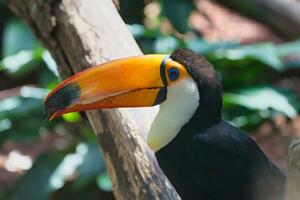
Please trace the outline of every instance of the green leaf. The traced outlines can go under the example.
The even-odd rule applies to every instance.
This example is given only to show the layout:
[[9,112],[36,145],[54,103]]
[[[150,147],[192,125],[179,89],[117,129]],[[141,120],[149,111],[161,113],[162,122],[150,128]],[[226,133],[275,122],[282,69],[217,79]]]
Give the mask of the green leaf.
[[158,37],[154,44],[154,49],[155,53],[168,53],[172,52],[172,51],[180,46],[180,44],[179,40],[174,37],[170,36],[166,36],[168,37]]
[[0,120],[1,124],[0,139],[0,144],[7,139],[16,141],[17,142],[26,142],[31,141],[36,138],[40,136],[40,129],[43,127],[49,127],[54,125],[54,123],[50,123],[43,120],[44,107],[42,99],[46,91],[38,88],[25,87],[21,89],[21,93],[22,97],[13,97],[0,100]]
[[57,167],[56,169],[51,176],[49,181],[50,185],[49,184],[50,187],[53,191],[59,189],[64,186],[65,183],[68,177],[72,176],[75,172],[78,166],[79,166],[83,163],[84,159],[88,151],[87,146],[85,143],[81,143],[77,145],[75,153],[67,154],[62,161]]
[[4,57],[13,55],[17,53],[22,50],[32,50],[37,45],[37,41],[30,30],[26,27],[24,23],[23,23],[19,20],[12,20],[4,27],[3,40],[3,51],[2,53]]
[[278,51],[281,56],[283,59],[285,64],[285,68],[287,69],[292,68],[299,68],[300,66],[300,39],[298,39],[298,40],[286,43],[284,43],[280,45],[278,45]]
[[106,172],[102,174],[97,177],[97,184],[100,189],[104,191],[108,191],[106,192],[112,191],[112,184],[109,176],[107,172]]
[[59,77],[57,66],[56,62],[54,60],[49,52],[50,51],[45,50],[42,55],[42,57],[48,68],[56,77]]
[[297,40],[281,44],[277,46],[278,54],[279,52],[280,56],[287,56],[291,54],[300,54],[299,52],[300,50],[300,39]]
[[11,128],[12,124],[11,120],[7,118],[3,118],[5,119],[1,119],[0,122],[0,133],[4,131],[9,130]]
[[90,142],[86,143],[82,143],[80,147],[82,151],[87,151],[83,159],[83,162],[78,166],[76,170],[78,175],[79,175],[74,184],[74,188],[79,189],[86,185],[90,182],[92,181],[96,181],[97,176],[105,171],[105,167],[102,155],[101,155],[99,147],[97,143],[95,142]]
[[258,126],[263,120],[263,119],[260,115],[256,113],[246,114],[240,113],[240,115],[229,119],[234,125],[239,127],[246,131],[249,130],[253,130],[258,127]]
[[20,96],[24,98],[30,98],[39,99],[41,100],[45,98],[46,96],[50,91],[46,89],[35,87],[27,86],[23,86],[20,90]]
[[197,38],[199,39],[188,40],[186,44],[188,48],[192,50],[201,54],[206,54],[211,53],[219,49],[227,49],[237,47],[238,43],[234,42],[206,42],[205,40],[201,39]]
[[284,65],[276,46],[270,43],[264,43],[260,44],[250,45],[241,46],[237,48],[225,50],[220,50],[216,52],[215,51],[215,56],[219,58],[226,58],[232,60],[240,60],[250,58],[257,60],[269,66],[278,71],[282,71],[284,69]]
[[194,8],[193,2],[188,0],[162,0],[162,9],[163,13],[170,21],[176,30],[181,33],[185,33],[189,29],[188,24],[188,18],[191,12]]
[[224,93],[224,105],[230,104],[242,106],[247,108],[251,110],[256,110],[261,111],[261,115],[266,118],[270,116],[269,109],[279,112],[283,113],[290,118],[294,118],[297,114],[296,108],[294,103],[291,102],[295,100],[291,98],[291,94],[287,95],[284,91],[270,87],[266,86],[260,86],[262,87],[248,88],[242,89],[234,93]]
[[9,73],[15,73],[18,69],[19,71],[20,67],[26,64],[27,64],[34,59],[33,54],[33,52],[28,50],[28,51],[23,50],[16,54],[12,56],[9,56],[2,60],[1,65],[3,66],[2,69],[6,69]]
[[55,76],[53,72],[50,71],[48,67],[46,67],[43,63],[40,68],[38,70],[39,75],[38,77],[37,84],[41,87],[49,89],[54,89],[53,86],[58,86],[56,85],[62,81],[59,81],[57,76]]
[[23,50],[13,55],[5,57],[1,62],[0,65],[0,69],[4,70],[8,75],[19,78],[20,77],[28,75],[30,73],[34,70],[39,66],[41,60],[42,50],[41,48],[37,48],[33,50]]
[[81,121],[81,117],[79,113],[77,112],[72,112],[74,113],[69,113],[65,114],[62,116],[65,121],[68,122],[73,123]]
[[17,181],[17,183],[8,189],[1,195],[1,199],[12,200],[16,199],[31,200],[44,200],[48,199],[49,194],[53,191],[50,181],[53,174],[61,162],[63,158],[63,154],[54,153],[52,154],[47,154],[40,156],[33,166],[21,179]]
[[127,26],[131,33],[134,37],[134,38],[138,38],[144,36],[146,31],[145,27],[143,25],[137,24],[130,24],[132,25],[127,25]]

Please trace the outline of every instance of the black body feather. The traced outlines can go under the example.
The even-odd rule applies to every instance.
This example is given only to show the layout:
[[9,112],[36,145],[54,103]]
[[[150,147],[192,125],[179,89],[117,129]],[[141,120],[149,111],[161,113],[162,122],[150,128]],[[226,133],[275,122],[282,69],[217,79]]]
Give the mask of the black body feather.
[[192,200],[196,199],[203,200],[282,200],[284,192],[285,176],[264,154],[252,139],[243,132],[229,123],[221,121],[222,97],[222,92],[221,85],[211,64],[203,57],[198,55],[187,49],[180,49],[172,53],[171,58],[176,61],[184,65],[190,73],[197,84],[200,95],[199,105],[193,117],[181,130],[175,138],[168,144],[157,152],[156,156],[160,166],[171,182],[183,200]]
[[284,193],[285,176],[263,153],[252,139],[239,129],[226,122],[221,122],[208,128],[198,131],[190,130],[187,126],[166,146],[157,152],[156,156],[160,166],[183,200],[259,200],[282,200]]

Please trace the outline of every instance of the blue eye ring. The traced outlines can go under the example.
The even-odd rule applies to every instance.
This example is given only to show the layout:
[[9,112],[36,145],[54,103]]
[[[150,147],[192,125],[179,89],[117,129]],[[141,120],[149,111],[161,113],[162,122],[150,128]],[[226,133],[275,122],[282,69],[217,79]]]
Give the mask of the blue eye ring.
[[169,69],[168,70],[168,75],[170,80],[173,81],[177,80],[180,74],[179,70],[176,68],[171,68]]

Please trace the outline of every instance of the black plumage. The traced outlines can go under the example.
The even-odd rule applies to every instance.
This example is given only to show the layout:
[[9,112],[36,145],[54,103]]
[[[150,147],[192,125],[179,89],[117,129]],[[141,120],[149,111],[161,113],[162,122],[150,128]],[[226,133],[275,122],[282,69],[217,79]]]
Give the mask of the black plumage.
[[211,64],[205,58],[198,55],[187,49],[180,49],[172,53],[171,58],[185,66],[197,84],[200,95],[199,106],[191,120],[186,124],[172,141],[156,153],[156,156],[160,166],[175,188],[183,200],[191,200],[195,199],[204,200],[282,200],[284,192],[285,176],[264,154],[256,144],[247,134],[230,124],[221,120],[222,100],[222,92],[221,85]]

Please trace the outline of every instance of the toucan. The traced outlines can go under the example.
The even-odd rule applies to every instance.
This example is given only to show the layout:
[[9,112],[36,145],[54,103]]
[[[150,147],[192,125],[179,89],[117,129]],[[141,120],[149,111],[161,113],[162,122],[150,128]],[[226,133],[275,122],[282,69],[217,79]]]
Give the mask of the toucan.
[[45,99],[46,117],[52,119],[66,113],[94,109],[126,107],[142,107],[159,105],[159,110],[150,128],[147,138],[147,143],[153,151],[161,168],[183,200],[282,200],[284,196],[285,175],[267,157],[254,141],[244,132],[230,123],[222,120],[221,114],[222,110],[222,88],[221,83],[212,65],[202,56],[188,49],[178,49],[169,55],[154,54],[125,58],[112,61],[87,69],[65,80],[52,91]]

